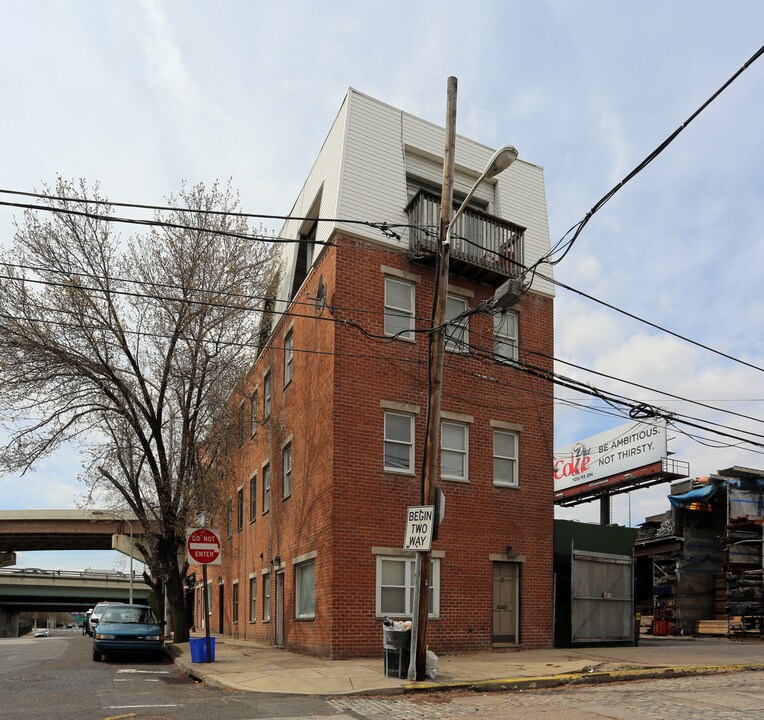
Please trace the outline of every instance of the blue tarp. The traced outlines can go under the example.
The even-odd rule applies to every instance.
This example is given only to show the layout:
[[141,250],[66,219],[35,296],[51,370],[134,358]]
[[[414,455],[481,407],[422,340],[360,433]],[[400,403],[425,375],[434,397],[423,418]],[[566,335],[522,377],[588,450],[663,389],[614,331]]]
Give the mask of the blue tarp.
[[709,484],[680,495],[669,495],[668,498],[672,507],[686,507],[695,502],[707,502],[721,489],[731,488],[743,490],[749,492],[764,492],[764,477],[754,480],[735,478],[725,478],[722,482]]
[[694,489],[686,493],[679,495],[669,495],[668,498],[672,507],[685,507],[694,502],[708,502],[719,490],[723,486],[714,484]]

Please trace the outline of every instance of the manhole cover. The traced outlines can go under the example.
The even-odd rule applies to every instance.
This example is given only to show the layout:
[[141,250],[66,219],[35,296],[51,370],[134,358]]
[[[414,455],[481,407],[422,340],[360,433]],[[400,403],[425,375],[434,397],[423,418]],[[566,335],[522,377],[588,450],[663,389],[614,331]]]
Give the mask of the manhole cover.
[[8,676],[6,679],[13,682],[22,682],[31,683],[48,682],[56,680],[58,679],[54,676],[46,675],[22,675],[18,676]]

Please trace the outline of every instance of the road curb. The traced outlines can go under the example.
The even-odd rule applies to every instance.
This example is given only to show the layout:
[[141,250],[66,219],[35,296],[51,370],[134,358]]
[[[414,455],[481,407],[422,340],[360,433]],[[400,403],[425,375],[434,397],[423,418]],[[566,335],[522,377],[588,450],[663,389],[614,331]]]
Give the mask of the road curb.
[[413,683],[402,686],[405,692],[432,692],[453,689],[462,689],[480,691],[516,691],[551,688],[568,685],[581,685],[651,679],[666,679],[700,675],[720,674],[749,671],[764,671],[764,664],[738,664],[732,665],[698,666],[674,666],[658,668],[643,668],[626,670],[596,671],[543,676],[503,678],[481,681],[461,681],[444,683],[428,682]]
[[[404,684],[398,687],[383,687],[361,691],[336,693],[315,693],[319,695],[346,695],[364,696],[440,692],[451,690],[462,690],[496,692],[535,690],[567,686],[578,686],[644,680],[676,678],[750,671],[764,671],[764,663],[647,667],[623,669],[585,671],[552,675],[508,677],[484,680],[444,681],[424,681]],[[215,667],[209,668],[206,663],[193,663],[177,647],[165,646],[177,668],[186,675],[211,687],[249,692],[266,692],[250,690],[226,679],[224,673],[219,673]],[[270,690],[274,694],[294,694]]]

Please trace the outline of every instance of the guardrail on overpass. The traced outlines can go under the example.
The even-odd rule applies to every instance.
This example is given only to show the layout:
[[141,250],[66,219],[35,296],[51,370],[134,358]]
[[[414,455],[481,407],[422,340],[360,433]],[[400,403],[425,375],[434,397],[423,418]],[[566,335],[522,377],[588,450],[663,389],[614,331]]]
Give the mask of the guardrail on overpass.
[[[130,574],[118,571],[91,571],[45,570],[37,568],[0,568],[0,608],[17,612],[31,610],[58,610],[62,611],[85,610],[102,600],[117,600],[128,601],[130,588]],[[133,594],[135,599],[146,601],[150,589],[143,582],[141,576],[136,575],[133,580]]]

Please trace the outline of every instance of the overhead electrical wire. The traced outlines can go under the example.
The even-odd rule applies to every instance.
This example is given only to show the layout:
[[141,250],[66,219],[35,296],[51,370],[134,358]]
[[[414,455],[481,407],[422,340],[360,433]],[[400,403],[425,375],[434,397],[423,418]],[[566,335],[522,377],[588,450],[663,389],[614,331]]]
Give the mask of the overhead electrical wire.
[[[153,220],[138,218],[130,218],[112,215],[106,215],[56,206],[44,206],[0,201],[0,206],[4,206],[36,211],[50,212],[54,214],[70,215],[108,222],[149,227],[156,227],[197,232],[202,232],[220,236],[246,240],[257,240],[282,244],[290,244],[304,242],[300,237],[294,239],[263,235],[242,233],[207,227],[200,228],[164,220]],[[320,245],[334,245],[330,242],[313,240],[311,244]],[[179,212],[186,212],[192,214],[196,211],[179,209]]]
[[[97,292],[109,292],[122,295],[175,302],[182,301],[225,309],[244,310],[249,308],[238,305],[231,305],[206,301],[199,301],[156,295],[149,295],[122,290],[108,289],[96,287],[78,286],[79,289]],[[292,317],[304,317],[329,321],[355,328],[369,339],[379,342],[393,342],[399,335],[406,334],[411,330],[404,330],[392,336],[382,335],[370,332],[360,324],[348,319],[301,314],[282,310],[279,314]],[[615,381],[621,382],[654,392],[664,393],[663,391],[610,375],[596,371],[535,351],[525,351],[525,353],[532,354],[563,363],[584,371],[589,372]],[[675,399],[702,406],[711,410],[734,415],[757,422],[762,422],[755,418],[731,411],[711,406],[667,392],[665,394]],[[461,321],[476,313],[485,309],[484,304],[479,304],[444,323],[443,327],[450,325],[458,328]],[[25,281],[60,287],[70,287],[70,283],[24,278]],[[527,363],[516,361],[512,365],[522,365],[535,371],[547,371]],[[468,345],[469,352],[474,355],[475,351],[486,353],[484,349]],[[729,430],[729,427],[721,424],[686,416],[701,422],[707,422]],[[449,340],[456,343],[461,342],[457,336],[452,335]],[[414,331],[423,333],[432,332],[431,328]],[[496,355],[490,352],[490,359],[496,361]],[[571,378],[565,377],[566,382],[578,382]],[[16,282],[19,278],[4,276]],[[748,431],[741,431],[747,434],[757,435]],[[604,398],[603,393],[597,396]],[[623,399],[627,396],[617,396]],[[484,339],[488,338],[478,335]]]
[[[342,224],[356,224],[374,227],[378,225],[385,225],[389,227],[409,227],[405,225],[390,225],[382,222],[378,223],[364,220],[341,218],[327,218],[312,216],[302,216],[275,214],[254,213],[243,211],[215,210],[168,205],[143,204],[113,201],[105,199],[93,199],[85,197],[51,195],[51,194],[0,188],[0,194],[35,198],[60,202],[76,202],[86,204],[109,206],[129,209],[150,210],[161,212],[174,212],[200,215],[233,217],[255,219],[271,219],[285,221],[310,222],[328,222]],[[34,206],[35,209],[46,209],[46,206]],[[5,205],[5,202],[0,201],[0,205]]]
[[[727,437],[747,442],[764,448],[764,443],[759,443],[750,439],[727,434],[718,430],[712,430],[697,424],[699,422],[740,433],[764,440],[764,434],[757,433],[702,419],[682,413],[663,411],[657,408],[649,406],[649,415],[634,415],[635,411],[641,414],[642,408],[646,408],[645,404],[621,394],[603,390],[569,377],[560,374],[552,370],[548,370],[517,359],[510,364],[522,373],[537,377],[573,390],[605,400],[609,403],[629,409],[633,418],[641,416],[650,417],[660,417],[682,423]],[[470,355],[479,359],[495,361],[495,355],[491,352],[474,348],[468,345]]]
[[[546,263],[553,265],[560,263],[570,251],[583,230],[594,214],[606,204],[614,195],[653,161],[713,102],[748,68],[764,53],[763,45],[729,78],[676,129],[616,185],[597,201],[581,220],[570,228],[545,256],[539,259],[529,270],[539,265]],[[575,229],[574,233],[570,241],[564,242],[565,238]],[[553,255],[563,249],[561,255],[553,260]]]
[[[289,305],[303,305],[315,308],[316,299],[303,300],[278,298],[267,295],[259,295],[244,293],[238,293],[227,290],[203,288],[178,284],[134,279],[115,275],[108,276],[92,272],[87,272],[8,262],[0,258],[0,266],[42,273],[48,273],[74,277],[90,278],[95,280],[138,285],[142,287],[150,287],[181,291],[185,293],[197,293],[246,300],[281,303]],[[350,307],[332,304],[332,310],[342,310],[373,315],[384,315],[384,310]],[[215,307],[252,310],[254,312],[262,312],[262,307],[227,305],[206,301],[194,301],[198,304],[205,304]],[[0,275],[0,279],[4,279],[42,284],[54,284],[40,278],[21,277]],[[191,302],[186,296],[177,298],[155,295],[134,293],[139,297],[143,296],[149,299],[162,299]],[[78,287],[95,291],[106,292],[105,288],[80,285]],[[118,295],[121,291],[109,287],[108,291]],[[425,317],[415,317],[416,321],[425,322]],[[64,283],[68,288],[71,284]]]
[[[735,416],[755,422],[764,424],[764,419],[758,418],[731,410],[717,407],[698,400],[694,400],[666,391],[623,378],[599,371],[538,351],[523,348],[521,352],[525,355],[532,355],[556,362],[600,377],[629,385],[640,389],[658,393],[664,395],[668,398],[702,407],[710,410]],[[484,340],[492,342],[492,338],[479,333],[470,332],[470,337],[475,335]],[[661,402],[665,401],[661,398]]]
[[[605,301],[545,274],[534,270],[534,275],[556,286],[577,294],[589,300],[632,319],[697,347],[744,366],[764,373],[764,367],[748,362],[683,335]],[[504,259],[503,254],[488,248],[484,248],[480,245],[466,238],[460,238],[465,242],[487,253],[495,255],[500,258]],[[512,262],[526,272],[532,268],[516,261]],[[478,308],[472,308],[478,313]]]
[[[538,271],[538,260],[532,267],[513,261],[522,270],[524,276],[531,273],[557,286],[579,295],[589,300],[678,339],[742,365],[763,372],[764,368],[736,357],[664,327],[580,290]],[[36,206],[0,201],[0,206],[5,205],[64,214],[69,213],[110,222],[121,222],[158,227],[198,231],[198,228],[163,221],[134,219],[88,213],[46,206]],[[337,246],[330,241],[307,240],[303,238],[292,239],[263,235],[235,233],[228,231],[207,229],[207,232],[235,238],[287,244],[306,242],[316,245]],[[108,201],[87,201],[95,204],[100,203],[131,207],[167,209],[191,213],[231,214],[223,211],[209,211],[174,208],[170,206],[156,206],[125,203],[108,203]],[[379,229],[383,232],[388,228],[405,226],[367,221],[314,218],[307,218],[319,221],[356,223]],[[466,243],[498,257],[504,259],[502,254],[489,248],[485,248],[467,238],[456,236]],[[390,248],[386,250],[399,254],[407,252],[403,249]],[[48,196],[32,193],[18,193],[22,194],[60,199],[56,196]],[[241,213],[247,217],[261,217],[253,213]],[[473,307],[468,313],[472,314],[480,311]],[[290,216],[262,216],[286,218]],[[0,190],[2,192],[10,193],[15,191]]]
[[[613,406],[632,411],[642,406],[640,402],[622,395],[606,392],[554,372],[524,362],[516,362],[511,365],[521,372],[548,382],[585,394],[605,400]],[[674,422],[678,422],[700,430],[755,446],[764,448],[763,444],[750,439],[707,427],[697,423],[703,423],[764,439],[762,435],[681,414],[656,411],[655,416],[669,418]],[[328,351],[311,350],[304,348],[293,348],[293,351],[323,355],[344,356],[362,359],[380,360],[408,364],[422,364],[421,360],[404,358],[400,356],[363,355],[356,353],[340,353]],[[227,345],[245,348],[251,345],[229,341],[209,340],[219,345]],[[167,336],[137,331],[126,331],[126,334],[163,337]],[[340,323],[362,331],[366,330],[357,323],[340,320]],[[39,319],[38,322],[58,325],[67,328],[67,324],[54,320]],[[495,355],[486,353],[482,358],[472,351],[470,355],[479,359],[495,359]],[[380,337],[367,331],[365,335],[376,342],[380,341]],[[0,316],[17,321],[30,319],[4,315]],[[272,350],[284,349],[270,345]],[[82,327],[72,323],[71,328]],[[108,329],[95,326],[91,329]],[[484,380],[484,376],[474,375]],[[190,336],[191,340],[199,340]]]
[[[248,218],[269,218],[285,220],[324,222],[340,224],[356,224],[374,228],[391,238],[401,239],[398,229],[413,227],[407,224],[392,224],[382,221],[378,222],[365,220],[334,218],[282,216],[198,209],[168,206],[154,206],[112,202],[105,200],[89,200],[0,189],[0,193],[37,197],[56,201],[133,208],[143,208],[174,212],[178,214],[226,216]],[[0,206],[10,207],[28,210],[73,215],[101,221],[152,227],[157,227],[210,233],[228,237],[251,240],[255,239],[268,242],[285,244],[307,242],[305,238],[299,237],[293,239],[270,235],[240,233],[205,227],[195,227],[165,220],[136,218],[102,214],[52,205],[40,205],[0,200]],[[333,243],[313,239],[309,242],[314,245],[333,245]]]
[[[746,362],[669,330],[560,282],[538,273],[538,267],[545,263],[556,265],[564,259],[593,215],[603,206],[627,183],[663,152],[679,134],[745,70],[764,53],[764,45],[676,130],[621,181],[596,203],[580,222],[570,228],[548,253],[529,267],[523,267],[524,275],[539,276],[546,280],[643,323],[704,349],[757,370],[764,371],[761,367]],[[157,206],[66,198],[35,193],[18,192],[0,189],[0,193],[41,198],[58,201],[72,201],[158,211],[168,211],[177,213],[227,215],[262,219],[301,220],[321,220],[318,218],[296,218],[288,216],[274,216],[250,213],[232,213],[224,211],[208,211],[170,206]],[[0,201],[0,205],[74,215],[107,221],[175,229],[199,231],[201,229],[165,221],[136,219],[101,215],[69,209]],[[304,242],[304,238],[290,239],[231,232],[204,228],[205,231],[220,235],[244,239],[258,239],[274,242]],[[388,224],[363,221],[335,219],[331,222],[357,223],[376,228],[387,234],[400,238]],[[594,371],[554,358],[548,358],[598,375],[656,392],[663,392],[625,380]],[[424,332],[432,332],[450,324],[455,324],[482,310],[479,306],[469,310],[438,328],[429,328]],[[388,341],[393,338],[368,333],[360,324],[351,321],[336,320],[356,328],[375,341]],[[605,400],[611,405],[627,405],[622,398],[597,391],[595,396]],[[748,416],[717,408],[665,392],[670,397],[753,420]],[[561,377],[566,387],[583,392],[573,379],[559,376],[552,371],[553,382],[558,382]],[[526,368],[549,376],[549,371],[526,364]],[[331,245],[334,243],[312,240],[315,245]],[[575,229],[574,235],[566,244],[563,239]],[[631,412],[637,411],[640,405],[631,405]],[[677,414],[671,414],[673,422],[679,422]],[[142,294],[119,291],[123,294],[136,296]],[[563,248],[561,255],[556,258],[552,257]],[[758,444],[746,439],[739,439],[750,444]],[[178,298],[162,298],[176,302]],[[694,426],[691,422],[680,420],[686,424]],[[711,431],[721,435],[726,435],[717,431]],[[747,434],[756,435],[743,430]],[[407,227],[402,225],[394,227]],[[716,423],[710,423],[722,427]]]

